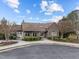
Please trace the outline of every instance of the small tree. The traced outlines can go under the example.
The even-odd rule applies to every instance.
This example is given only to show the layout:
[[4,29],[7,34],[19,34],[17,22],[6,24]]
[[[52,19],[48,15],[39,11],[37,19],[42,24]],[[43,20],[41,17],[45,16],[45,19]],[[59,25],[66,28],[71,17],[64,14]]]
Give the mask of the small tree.
[[16,39],[17,35],[16,37],[16,23],[14,21],[13,23],[8,25],[10,25],[9,29],[10,27],[10,34],[9,38],[12,39],[10,38]]
[[[73,23],[72,25],[71,21],[66,20],[62,20],[58,22],[58,24],[59,30],[61,34],[61,38],[63,38],[63,35],[64,33],[73,31],[74,27],[73,29]],[[64,19],[64,18],[63,17],[63,19]],[[65,19],[66,19],[66,18],[65,17]]]
[[10,23],[3,17],[3,19],[1,21],[1,30],[3,34],[4,32],[5,38],[5,40],[8,40],[9,38],[10,32],[12,27]]
[[79,10],[76,10],[72,11],[72,12],[68,14],[68,17],[67,15],[68,20],[71,20],[74,25],[73,24],[74,28],[74,29],[77,35],[77,39],[79,39]]

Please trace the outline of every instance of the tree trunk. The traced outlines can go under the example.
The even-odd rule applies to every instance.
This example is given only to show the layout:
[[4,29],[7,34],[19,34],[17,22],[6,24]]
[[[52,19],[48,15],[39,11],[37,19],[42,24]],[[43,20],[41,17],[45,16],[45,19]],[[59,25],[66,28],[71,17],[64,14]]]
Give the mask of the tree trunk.
[[79,39],[79,35],[77,33],[77,39]]
[[61,33],[61,40],[63,37],[63,33]]
[[8,34],[5,33],[5,40],[8,41]]
[[7,37],[5,32],[5,40],[7,40]]

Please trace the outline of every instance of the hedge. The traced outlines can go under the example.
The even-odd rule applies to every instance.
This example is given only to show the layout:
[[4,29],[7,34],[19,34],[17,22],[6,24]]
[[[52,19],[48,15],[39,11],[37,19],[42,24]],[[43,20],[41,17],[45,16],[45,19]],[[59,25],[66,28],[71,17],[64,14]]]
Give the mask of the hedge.
[[26,41],[37,41],[41,40],[41,37],[29,36],[25,36],[23,40]]
[[52,40],[54,38],[52,36],[48,36],[47,39]]

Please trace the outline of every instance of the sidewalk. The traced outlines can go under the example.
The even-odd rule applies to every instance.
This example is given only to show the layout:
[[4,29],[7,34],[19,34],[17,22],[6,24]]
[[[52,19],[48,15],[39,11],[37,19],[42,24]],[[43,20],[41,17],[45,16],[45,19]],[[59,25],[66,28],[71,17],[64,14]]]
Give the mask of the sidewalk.
[[47,44],[58,45],[62,45],[66,46],[75,47],[79,48],[79,44],[77,43],[73,43],[63,42],[53,41],[45,39],[46,40],[36,42],[32,42],[32,43],[39,44]]
[[73,43],[62,42],[52,41],[45,39],[44,39],[40,41],[33,41],[31,42],[27,41],[29,42],[23,41],[18,41],[18,43],[10,45],[0,47],[0,52],[1,52],[14,49],[19,48],[20,48],[32,45],[35,44],[33,45],[40,44],[47,44],[58,45],[62,45],[66,46],[75,47],[79,48],[79,44]]
[[25,41],[16,41],[19,42],[11,45],[3,46],[0,47],[0,52],[13,49],[18,48],[25,45],[26,45],[30,44],[25,42]]

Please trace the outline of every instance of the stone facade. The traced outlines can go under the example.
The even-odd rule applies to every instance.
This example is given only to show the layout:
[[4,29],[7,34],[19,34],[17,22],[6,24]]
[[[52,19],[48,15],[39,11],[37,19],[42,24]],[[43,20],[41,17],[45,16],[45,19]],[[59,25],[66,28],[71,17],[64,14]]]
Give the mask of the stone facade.
[[[16,30],[17,38],[21,39],[25,36],[38,36],[39,38],[39,36],[43,37],[54,36],[58,36],[59,35],[59,31],[56,23],[23,23],[17,27]],[[18,29],[17,30],[17,28],[18,28]]]

